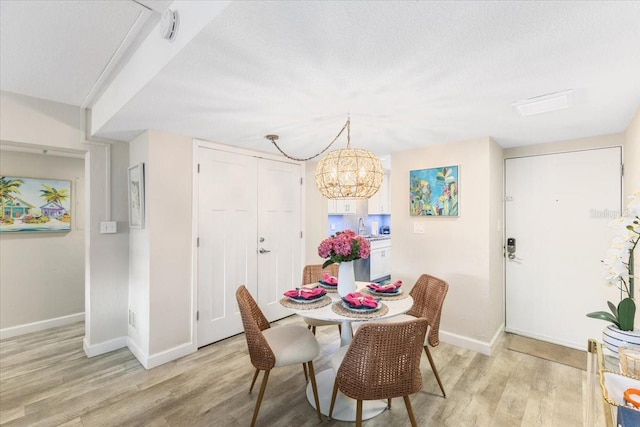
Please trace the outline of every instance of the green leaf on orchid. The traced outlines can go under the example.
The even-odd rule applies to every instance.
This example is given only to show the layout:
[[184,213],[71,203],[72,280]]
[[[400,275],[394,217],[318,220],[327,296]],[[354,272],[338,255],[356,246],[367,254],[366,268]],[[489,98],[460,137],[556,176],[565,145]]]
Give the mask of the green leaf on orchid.
[[607,302],[607,303],[611,312],[613,315],[613,316],[617,318],[618,316],[618,312],[616,307],[612,302],[608,301]]
[[620,328],[619,322],[617,320],[611,313],[603,311],[598,311],[596,312],[588,313],[586,316],[591,318],[603,320],[607,321],[612,323],[619,328]]
[[619,328],[624,331],[629,331],[633,330],[634,324],[634,318],[636,309],[635,302],[630,298],[624,298],[618,306],[618,320],[620,325]]

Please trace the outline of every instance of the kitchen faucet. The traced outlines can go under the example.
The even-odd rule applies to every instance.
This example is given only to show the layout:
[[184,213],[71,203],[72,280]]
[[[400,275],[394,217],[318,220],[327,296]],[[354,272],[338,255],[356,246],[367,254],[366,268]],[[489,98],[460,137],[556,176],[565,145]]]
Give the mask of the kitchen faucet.
[[363,235],[366,230],[365,224],[363,219],[361,216],[358,221],[358,235]]

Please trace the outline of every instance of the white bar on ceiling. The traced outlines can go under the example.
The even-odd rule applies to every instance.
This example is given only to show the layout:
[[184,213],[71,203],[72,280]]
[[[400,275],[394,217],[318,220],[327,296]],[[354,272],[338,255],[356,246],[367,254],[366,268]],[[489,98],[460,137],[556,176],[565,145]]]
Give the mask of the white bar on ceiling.
[[196,36],[232,1],[176,1],[171,4],[170,8],[178,12],[180,24],[175,39],[171,41],[161,38],[157,26],[147,37],[120,72],[95,103],[92,109],[91,120],[91,130],[92,136],[101,128],[141,90]]

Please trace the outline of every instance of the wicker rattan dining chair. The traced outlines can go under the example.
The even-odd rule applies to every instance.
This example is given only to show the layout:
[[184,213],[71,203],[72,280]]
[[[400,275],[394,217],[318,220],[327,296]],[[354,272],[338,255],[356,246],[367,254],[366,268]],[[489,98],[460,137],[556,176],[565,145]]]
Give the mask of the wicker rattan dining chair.
[[316,381],[312,361],[319,355],[319,346],[317,340],[310,331],[302,326],[294,325],[279,326],[272,328],[254,299],[243,284],[236,290],[236,297],[240,311],[251,361],[256,370],[248,393],[252,391],[260,371],[264,370],[264,373],[251,424],[254,427],[265,391],[270,371],[275,367],[302,364],[305,369],[305,374],[308,366],[318,417],[322,422]]
[[428,334],[423,347],[440,388],[445,398],[446,393],[428,346],[436,347],[439,343],[439,330],[442,308],[449,286],[447,282],[436,277],[426,274],[422,274],[419,278],[410,292],[414,302],[412,308],[405,314],[393,317],[387,321],[392,322],[400,322],[409,320],[417,317],[426,319],[429,326]]
[[[327,273],[337,278],[338,276],[339,265],[335,263],[323,269],[321,264],[306,265],[303,270],[302,285],[316,283],[322,279],[322,274]],[[302,317],[314,335],[316,334],[316,327],[321,326],[333,326],[337,325],[340,332],[341,332],[341,323],[339,322],[327,321]]]
[[[356,400],[356,427],[362,426],[362,412],[363,400],[387,399],[389,408],[393,397],[403,397],[412,426],[417,427],[409,396],[422,388],[422,377],[420,369],[421,352],[428,326],[426,319],[415,318],[411,321],[391,323],[366,323],[360,326],[351,344],[345,352],[338,352],[331,362],[332,366],[337,369],[329,414],[329,420],[332,416],[338,390],[348,397]],[[341,361],[334,359],[340,359],[340,353],[345,354]]]

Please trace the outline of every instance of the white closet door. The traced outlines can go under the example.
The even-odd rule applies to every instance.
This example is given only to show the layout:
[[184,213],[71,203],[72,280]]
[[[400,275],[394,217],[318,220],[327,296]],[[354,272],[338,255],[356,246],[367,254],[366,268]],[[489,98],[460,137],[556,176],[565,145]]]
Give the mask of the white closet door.
[[266,317],[271,321],[291,315],[290,311],[281,306],[279,302],[285,291],[300,286],[302,271],[301,207],[302,189],[301,177],[302,169],[300,165],[270,160],[260,159],[258,165],[258,302]]
[[198,307],[199,317],[197,328],[197,341],[199,347],[242,332],[243,328],[235,296],[235,291],[239,285],[245,285],[254,297],[257,293],[257,256],[256,252],[257,230],[257,186],[257,159],[249,156],[200,147],[198,151],[198,161],[200,165],[200,172],[198,176],[198,228],[199,246],[197,252]]

